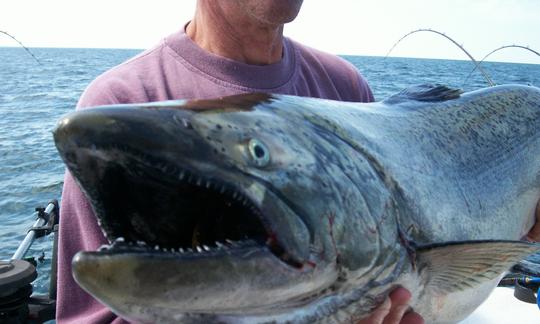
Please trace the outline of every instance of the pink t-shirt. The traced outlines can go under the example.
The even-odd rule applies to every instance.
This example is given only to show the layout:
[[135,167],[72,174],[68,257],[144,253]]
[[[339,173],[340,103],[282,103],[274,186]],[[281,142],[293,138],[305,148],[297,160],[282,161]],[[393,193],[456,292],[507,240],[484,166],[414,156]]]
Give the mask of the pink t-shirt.
[[[285,39],[282,61],[269,65],[250,65],[214,55],[198,47],[184,32],[180,31],[164,39],[160,44],[113,68],[100,76],[90,84],[79,100],[78,109],[91,106],[121,103],[132,103],[179,99],[205,99],[249,92],[261,92],[287,94],[347,101],[368,102],[373,101],[373,96],[367,83],[354,66],[341,58],[306,47],[289,39]],[[58,323],[120,323],[125,322],[81,289],[74,281],[71,274],[71,262],[75,253],[82,250],[94,250],[107,242],[98,226],[89,203],[74,181],[70,174],[66,172],[61,204],[58,264],[58,293],[56,317]]]

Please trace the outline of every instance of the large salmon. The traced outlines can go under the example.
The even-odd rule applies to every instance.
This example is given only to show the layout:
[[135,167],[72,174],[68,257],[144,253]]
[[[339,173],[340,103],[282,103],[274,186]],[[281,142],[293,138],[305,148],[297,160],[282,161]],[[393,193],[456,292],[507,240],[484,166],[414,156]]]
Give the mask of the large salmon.
[[535,204],[540,196],[540,88],[506,85],[466,93],[443,86],[416,86],[376,103],[349,103],[281,95],[249,94],[218,99],[108,106],[74,112],[61,119],[54,134],[56,145],[67,166],[87,196],[111,245],[96,252],[81,252],[73,259],[73,272],[79,285],[123,317],[140,322],[328,322],[345,323],[364,317],[398,284],[413,292],[413,307],[430,323],[454,323],[470,314],[489,294],[504,271],[521,258],[539,249],[536,245],[518,241],[532,227]]

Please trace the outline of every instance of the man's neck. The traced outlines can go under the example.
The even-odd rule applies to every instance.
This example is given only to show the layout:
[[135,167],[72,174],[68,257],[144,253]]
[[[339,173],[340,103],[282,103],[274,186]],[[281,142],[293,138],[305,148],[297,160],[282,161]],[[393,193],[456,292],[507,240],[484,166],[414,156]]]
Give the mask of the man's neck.
[[283,25],[270,25],[259,22],[247,15],[239,8],[233,8],[235,1],[231,1],[231,6],[218,6],[198,7],[194,18],[187,26],[186,33],[197,45],[211,53],[237,61],[255,65],[265,65],[279,62],[282,58],[283,46]]

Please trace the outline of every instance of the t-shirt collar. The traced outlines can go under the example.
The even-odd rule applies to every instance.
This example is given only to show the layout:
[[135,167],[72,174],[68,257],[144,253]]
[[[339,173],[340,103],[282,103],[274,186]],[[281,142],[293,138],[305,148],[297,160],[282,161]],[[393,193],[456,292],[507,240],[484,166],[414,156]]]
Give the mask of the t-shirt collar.
[[279,62],[267,65],[252,65],[230,59],[216,55],[205,50],[198,46],[183,30],[170,36],[165,39],[166,44],[172,49],[187,63],[201,72],[221,81],[248,88],[263,90],[277,88],[283,85],[289,81],[294,73],[296,62],[295,51],[292,42],[284,37],[283,48],[283,54],[282,58]]

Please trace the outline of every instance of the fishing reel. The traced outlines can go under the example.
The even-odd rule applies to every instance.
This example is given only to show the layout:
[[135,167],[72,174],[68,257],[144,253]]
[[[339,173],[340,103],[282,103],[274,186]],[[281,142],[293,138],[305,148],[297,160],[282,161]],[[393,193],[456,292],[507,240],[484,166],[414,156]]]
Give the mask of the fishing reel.
[[0,321],[3,323],[24,323],[29,316],[29,311],[28,302],[33,291],[31,282],[37,278],[37,272],[34,266],[29,262],[25,260],[10,260],[8,261],[0,261]]
[[506,276],[500,281],[499,286],[514,287],[514,296],[521,301],[528,303],[535,304],[540,308],[540,277],[536,277],[524,275],[511,274]]
[[[54,201],[48,204],[46,208],[36,208],[38,218],[27,234],[15,253],[9,261],[0,261],[0,323],[12,324],[25,323],[41,323],[55,319],[56,293],[56,257],[58,218],[58,203]],[[45,236],[52,233],[55,234],[50,286],[48,295],[32,295],[33,291],[32,281],[36,279],[38,275],[36,269],[36,261],[32,258],[23,258],[35,239]]]

